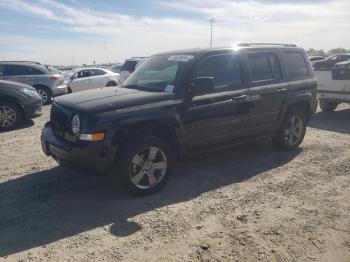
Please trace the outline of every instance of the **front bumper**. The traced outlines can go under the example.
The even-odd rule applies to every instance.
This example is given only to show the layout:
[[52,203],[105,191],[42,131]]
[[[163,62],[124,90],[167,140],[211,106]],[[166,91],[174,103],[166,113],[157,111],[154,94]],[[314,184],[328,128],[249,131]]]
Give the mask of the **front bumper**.
[[23,105],[24,114],[26,119],[30,119],[38,117],[42,115],[42,102],[39,96],[38,99],[32,99],[27,101],[26,100],[27,104]]
[[100,174],[108,173],[113,167],[115,162],[116,148],[105,144],[104,141],[100,142],[77,141],[71,142],[55,135],[52,130],[50,122],[46,123],[41,136],[41,143],[43,152],[48,156],[52,156],[56,160],[66,166],[74,169],[90,171]]
[[62,95],[68,94],[68,86],[65,84],[63,84],[58,86],[52,87],[52,89],[51,90],[54,97]]

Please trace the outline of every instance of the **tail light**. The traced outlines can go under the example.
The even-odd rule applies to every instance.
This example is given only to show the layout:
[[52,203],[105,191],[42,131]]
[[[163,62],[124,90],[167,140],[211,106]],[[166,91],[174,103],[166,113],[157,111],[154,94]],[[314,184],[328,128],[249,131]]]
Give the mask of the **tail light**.
[[130,75],[131,74],[135,71],[133,70],[130,70],[128,71]]
[[50,79],[55,80],[59,80],[60,78],[60,76],[58,75],[54,75],[50,76]]

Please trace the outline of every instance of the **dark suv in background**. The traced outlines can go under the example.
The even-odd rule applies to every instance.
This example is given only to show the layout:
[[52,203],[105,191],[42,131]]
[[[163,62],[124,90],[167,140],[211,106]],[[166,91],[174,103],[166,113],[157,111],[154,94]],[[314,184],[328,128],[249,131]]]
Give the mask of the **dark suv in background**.
[[42,147],[45,154],[54,158],[61,164],[76,168],[92,169],[99,173],[115,170],[130,191],[137,194],[147,194],[159,190],[167,181],[177,158],[235,145],[258,139],[272,137],[275,145],[284,150],[292,150],[297,148],[303,140],[308,122],[317,107],[316,93],[317,85],[309,60],[304,50],[294,45],[272,44],[242,44],[233,48],[192,49],[161,53],[150,57],[126,80],[121,88],[98,89],[58,98],[52,105],[50,121],[46,124],[42,132]]
[[64,78],[63,77],[58,70],[45,65],[43,65],[37,62],[25,61],[0,61],[0,80],[4,80],[17,82],[29,85],[35,88],[41,97],[42,99],[42,103],[46,104],[50,103],[52,97],[66,94],[68,91],[67,87],[64,82]]

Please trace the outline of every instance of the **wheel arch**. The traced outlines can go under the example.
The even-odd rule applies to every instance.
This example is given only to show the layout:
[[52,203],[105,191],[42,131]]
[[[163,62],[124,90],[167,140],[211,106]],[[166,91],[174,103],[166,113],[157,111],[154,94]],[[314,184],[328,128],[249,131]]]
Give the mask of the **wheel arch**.
[[0,101],[8,101],[13,103],[17,105],[20,109],[23,115],[23,117],[26,117],[25,110],[24,111],[24,106],[20,100],[14,97],[6,95],[0,95]]
[[114,135],[112,143],[118,145],[118,147],[122,148],[128,144],[128,142],[136,136],[155,136],[160,138],[166,142],[171,148],[173,150],[176,157],[181,157],[183,153],[183,149],[181,141],[179,138],[178,133],[175,126],[173,125],[166,124],[161,121],[157,120],[145,120],[125,126],[119,129]]
[[42,84],[36,84],[32,86],[36,89],[39,88],[42,88],[48,91],[51,96],[53,96],[52,90],[47,86]]

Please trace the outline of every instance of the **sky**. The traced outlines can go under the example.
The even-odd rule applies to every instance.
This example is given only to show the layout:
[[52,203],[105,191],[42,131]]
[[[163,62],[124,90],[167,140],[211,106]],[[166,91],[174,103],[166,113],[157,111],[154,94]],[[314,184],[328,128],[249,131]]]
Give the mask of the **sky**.
[[241,42],[263,42],[294,43],[304,48],[329,49],[340,47],[350,49],[350,0],[344,0],[279,0],[174,0],[98,0],[0,0],[0,60],[32,60],[55,65],[74,65],[111,62],[121,62],[125,59],[134,56],[148,56],[158,52],[193,47],[208,47],[210,43],[210,18],[215,18],[213,29],[213,46],[231,46]]

